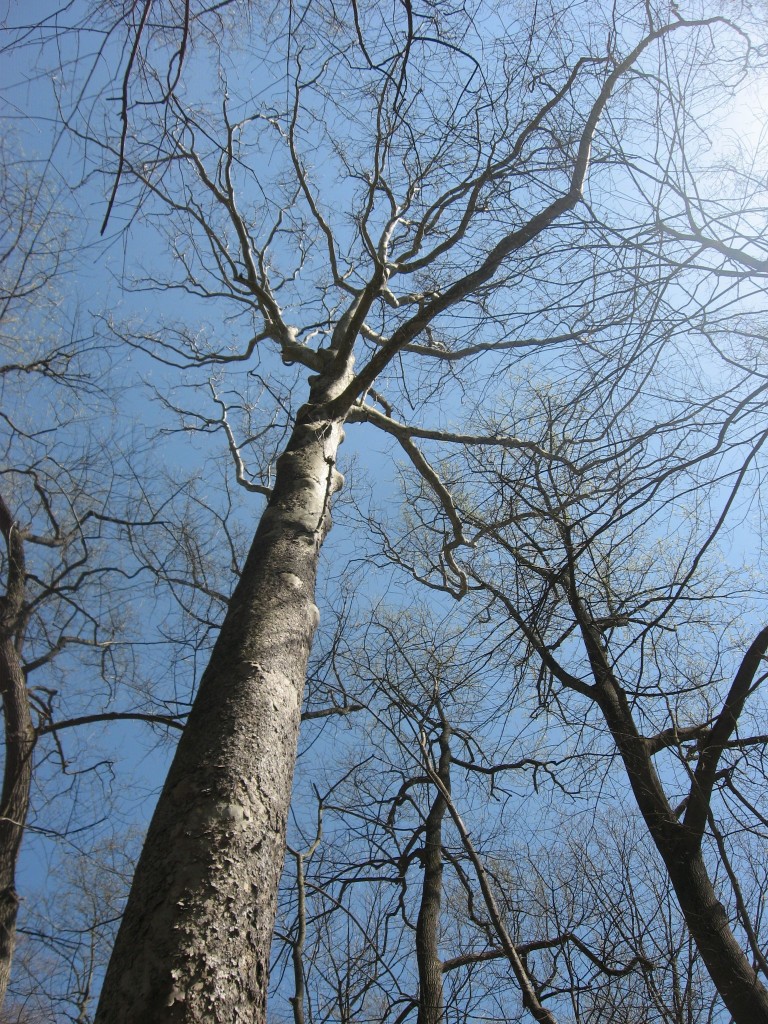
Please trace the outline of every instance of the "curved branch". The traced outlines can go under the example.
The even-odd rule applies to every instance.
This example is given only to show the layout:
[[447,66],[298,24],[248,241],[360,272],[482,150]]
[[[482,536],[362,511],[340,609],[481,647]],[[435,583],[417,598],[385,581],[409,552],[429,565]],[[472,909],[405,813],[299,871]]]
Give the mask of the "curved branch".
[[[755,677],[763,664],[768,648],[768,625],[757,636],[744,656],[722,708],[707,737],[700,741],[701,753],[692,781],[689,801],[683,823],[694,839],[700,841],[706,825],[712,792],[717,774],[719,760],[731,736],[737,727],[739,717],[749,694],[755,685]],[[766,679],[764,674],[757,683]]]

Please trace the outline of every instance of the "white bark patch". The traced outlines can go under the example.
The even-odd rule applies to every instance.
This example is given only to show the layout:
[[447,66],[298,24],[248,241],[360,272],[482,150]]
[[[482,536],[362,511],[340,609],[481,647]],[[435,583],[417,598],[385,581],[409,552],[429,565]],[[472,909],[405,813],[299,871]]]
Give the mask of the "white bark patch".
[[211,827],[218,827],[228,824],[242,824],[249,820],[251,816],[242,805],[238,803],[218,801],[212,801],[207,804],[202,804],[195,808],[191,822],[191,828],[196,826],[205,829],[207,824]]

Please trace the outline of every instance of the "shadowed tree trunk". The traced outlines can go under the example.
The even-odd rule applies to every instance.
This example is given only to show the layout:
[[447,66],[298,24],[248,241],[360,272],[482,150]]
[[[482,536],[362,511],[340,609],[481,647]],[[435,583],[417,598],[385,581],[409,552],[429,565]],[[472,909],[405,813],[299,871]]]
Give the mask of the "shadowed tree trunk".
[[[438,791],[432,804],[425,823],[422,896],[416,930],[416,950],[419,975],[419,991],[418,1024],[442,1024],[444,1010],[442,961],[439,955],[440,914],[441,910],[443,867],[442,842],[442,826],[447,807],[445,797]],[[441,712],[442,726],[439,738],[440,754],[437,773],[446,791],[450,793],[450,727]]]
[[7,989],[16,941],[16,923],[19,903],[15,885],[17,859],[23,836],[29,803],[35,735],[27,697],[26,681],[20,657],[19,644],[25,585],[25,566],[23,538],[4,500],[0,496],[0,530],[6,542],[8,561],[8,575],[6,593],[0,600],[0,693],[2,697],[5,734],[5,756],[0,804],[0,1007]]
[[[631,786],[652,838],[664,862],[692,937],[712,979],[734,1019],[741,1024],[768,1024],[768,992],[733,934],[724,908],[718,899],[702,855],[701,844],[703,832],[677,820],[667,800],[649,754],[647,741],[637,733],[625,695],[607,673],[598,683],[598,703],[605,717],[625,765]],[[761,634],[763,648],[768,644],[768,629]]]
[[696,946],[716,987],[737,1024],[768,1024],[768,991],[736,939],[705,864],[701,847],[718,759],[730,734],[734,731],[745,700],[768,648],[768,628],[763,629],[747,651],[722,709],[712,726],[699,736],[701,752],[692,780],[685,818],[680,822],[670,805],[650,755],[654,744],[639,734],[625,692],[615,678],[596,628],[574,589],[569,599],[581,631],[596,683],[585,690],[599,706],[624,763],[633,793],[653,840],[663,860]]
[[[665,437],[667,423],[653,424],[654,438],[669,454],[659,463],[656,446],[627,455],[621,447],[627,426],[612,410],[602,417],[602,394],[578,407],[548,406],[543,421],[569,433],[558,452],[574,460],[565,472],[526,472],[527,464],[490,470],[502,518],[496,528],[486,511],[472,523],[487,535],[496,530],[501,563],[493,574],[480,562],[472,578],[498,601],[541,659],[537,701],[548,708],[558,702],[566,720],[580,730],[589,718],[580,699],[568,710],[556,688],[579,695],[598,711],[612,750],[619,755],[637,807],[660,857],[695,947],[735,1024],[768,1024],[767,962],[759,940],[760,902],[753,897],[750,918],[737,877],[722,846],[717,815],[732,813],[716,794],[720,781],[750,777],[749,755],[762,766],[766,738],[760,730],[751,736],[752,722],[762,714],[758,691],[765,683],[768,627],[762,628],[744,654],[724,699],[719,688],[723,664],[710,675],[693,673],[698,698],[693,700],[682,638],[671,651],[658,644],[656,631],[688,636],[705,651],[706,626],[689,610],[703,595],[697,589],[699,567],[756,453],[766,443],[763,383],[753,393],[751,380],[749,395],[758,398],[752,409],[741,397],[733,397],[739,411],[747,408],[753,433],[735,420],[750,442],[743,463],[733,460],[736,485],[726,495],[725,512],[716,506],[714,527],[705,517],[681,528],[681,544],[668,559],[659,556],[658,532],[669,529],[668,506],[673,503],[664,487],[668,479],[675,499],[684,491],[687,497],[701,488],[709,514],[712,495],[710,477],[699,478],[686,432]],[[595,459],[591,472],[573,440],[586,422],[607,448],[622,436],[613,484],[605,462]],[[647,401],[643,382],[624,409]],[[739,836],[751,826],[735,816],[728,827]],[[715,623],[722,599],[715,586],[710,599]],[[753,809],[757,836],[763,832],[761,814]],[[526,514],[509,517],[509,508],[526,508]],[[744,712],[749,698],[759,710]]]

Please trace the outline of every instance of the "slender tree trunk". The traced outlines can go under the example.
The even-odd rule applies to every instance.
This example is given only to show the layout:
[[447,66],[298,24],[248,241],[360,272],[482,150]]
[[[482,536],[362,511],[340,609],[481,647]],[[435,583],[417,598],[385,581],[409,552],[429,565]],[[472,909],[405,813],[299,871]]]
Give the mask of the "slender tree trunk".
[[[312,416],[312,405],[302,408],[285,452],[279,459],[274,490],[263,515],[151,823],[105,981],[96,1019],[101,1024],[153,1024],[157,1022],[228,1024],[263,1022],[265,1015],[270,949],[279,877],[281,873],[307,659],[319,617],[314,598],[320,547],[330,525],[330,500],[342,481],[335,468],[337,448],[343,437],[342,423]],[[344,385],[348,376],[339,374],[327,387],[316,379],[311,392],[312,403],[320,403]]]
[[710,976],[736,1024],[768,1024],[768,991],[733,934],[724,908],[718,900],[702,855],[700,834],[692,835],[676,818],[668,803],[645,742],[639,735],[625,696],[616,682],[610,678],[606,665],[596,672],[599,689],[599,704],[624,763],[632,789],[651,836],[664,862],[691,935]]
[[32,754],[35,742],[35,735],[28,705],[24,673],[12,639],[7,637],[0,640],[0,692],[2,696],[5,733],[5,756],[2,793],[0,800],[0,1008],[3,1004],[9,980],[16,941],[16,925],[18,909],[18,899],[15,886],[16,866],[28,812],[32,771]]
[[294,1024],[305,1024],[304,1004],[305,994],[304,967],[304,945],[306,934],[306,894],[304,860],[303,856],[298,852],[294,854],[297,873],[297,918],[296,933],[292,943],[292,956],[294,979],[294,994],[290,1001],[293,1009]]
[[314,853],[322,840],[322,803],[318,808],[318,827],[315,839],[308,849],[302,852],[288,849],[295,860],[296,868],[297,898],[297,918],[295,934],[292,941],[292,957],[294,973],[294,995],[291,999],[294,1017],[294,1024],[304,1024],[305,1018],[304,1007],[305,993],[304,947],[306,936],[307,909],[306,886],[306,872],[305,863]]
[[[422,895],[416,930],[416,949],[419,978],[419,1000],[417,1024],[443,1024],[444,1009],[442,960],[439,955],[440,916],[442,899],[443,858],[442,853],[442,826],[447,807],[445,797],[438,790],[425,823],[425,837],[423,857],[424,877],[422,887]],[[444,719],[440,737],[440,755],[437,773],[447,792],[450,792],[450,728]]]
[[3,1004],[8,984],[15,947],[18,898],[15,887],[16,867],[29,805],[32,770],[32,755],[36,737],[30,714],[25,677],[19,652],[18,638],[22,629],[22,617],[26,582],[23,538],[4,500],[0,495],[0,530],[6,542],[8,561],[6,593],[0,599],[0,693],[2,697],[5,738],[5,753],[2,790],[0,798],[0,1008]]

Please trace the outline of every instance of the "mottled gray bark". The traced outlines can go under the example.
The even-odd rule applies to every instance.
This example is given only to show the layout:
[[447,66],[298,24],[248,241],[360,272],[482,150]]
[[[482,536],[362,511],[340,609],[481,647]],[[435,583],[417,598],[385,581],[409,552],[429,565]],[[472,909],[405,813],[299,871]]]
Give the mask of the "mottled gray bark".
[[0,693],[2,697],[5,738],[5,751],[2,790],[0,798],[0,1007],[6,994],[16,942],[16,924],[19,903],[15,885],[17,860],[23,836],[29,804],[35,734],[29,708],[25,677],[21,660],[19,636],[21,632],[25,585],[24,548],[23,539],[4,500],[0,496],[0,530],[6,542],[8,564],[6,592],[0,599]]
[[[307,659],[319,617],[313,598],[320,547],[330,524],[330,500],[342,481],[335,468],[337,448],[343,436],[341,423],[312,414],[335,391],[316,380],[311,393],[312,403],[301,410],[287,447],[278,462],[274,489],[259,526],[151,823],[105,981],[96,1019],[101,1024],[151,1024],[159,1022],[231,1023],[264,1021],[270,949],[278,882],[281,871]],[[338,375],[333,383],[342,387],[347,377]]]

